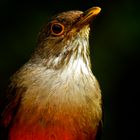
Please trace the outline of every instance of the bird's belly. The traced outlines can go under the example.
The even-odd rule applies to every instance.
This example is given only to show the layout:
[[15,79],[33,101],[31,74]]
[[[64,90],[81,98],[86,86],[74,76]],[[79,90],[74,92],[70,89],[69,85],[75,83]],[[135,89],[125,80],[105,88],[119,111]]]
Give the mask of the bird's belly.
[[[68,97],[64,98],[67,95],[62,95],[63,94],[64,94],[62,91],[61,95],[61,97],[56,94],[50,98],[49,102],[43,100],[46,98],[42,98],[42,100],[43,101],[36,105],[38,106],[34,106],[35,102],[35,101],[24,102],[17,113],[10,130],[9,135],[9,140],[94,140],[96,135],[97,128],[100,120],[100,106],[95,104],[94,101],[87,100],[87,103],[84,97],[80,96],[79,96],[77,92],[74,94],[77,94],[75,98],[74,99],[71,93],[67,93]],[[42,103],[47,103],[48,104],[44,104]]]
[[[62,131],[62,129],[59,129],[59,127],[58,128],[51,128],[51,127],[50,128],[41,128],[41,127],[38,127],[38,128],[33,128],[34,126],[30,126],[30,128],[32,127],[33,129],[32,130],[29,130],[28,128],[27,129],[22,128],[23,126],[15,126],[11,129],[9,137],[10,140],[75,140],[75,138],[71,134],[69,131],[64,131],[64,130]],[[83,140],[81,139],[81,140]]]
[[94,139],[96,135],[96,130],[89,130],[89,132],[87,133],[83,131],[84,132],[72,131],[72,128],[69,128],[69,125],[67,129],[66,130],[66,126],[61,126],[56,124],[52,125],[50,125],[47,127],[42,127],[39,125],[32,126],[24,124],[14,124],[12,128],[10,130],[9,136],[9,140],[94,140]]
[[15,120],[12,125],[9,134],[9,140],[94,140],[95,134],[96,136],[96,131],[95,122],[90,120],[90,119],[82,114],[78,113],[74,114],[74,112],[71,116],[69,115],[63,115],[61,116],[56,114],[53,116],[47,114],[47,115],[40,117],[41,114],[36,116],[37,117],[32,116],[28,116],[28,114],[23,114],[15,118]]

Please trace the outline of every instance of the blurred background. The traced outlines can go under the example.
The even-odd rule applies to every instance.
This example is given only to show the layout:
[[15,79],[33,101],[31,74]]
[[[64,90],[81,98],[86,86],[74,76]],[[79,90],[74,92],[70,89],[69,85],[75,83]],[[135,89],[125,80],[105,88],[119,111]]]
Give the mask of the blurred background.
[[140,37],[140,15],[139,8],[140,2],[137,0],[108,0],[104,1],[100,0],[73,0],[69,1],[55,0],[39,0],[33,1],[19,0],[0,0],[0,48],[0,98],[2,99],[4,95],[4,91],[7,86],[9,77],[26,62],[27,62],[35,47],[38,33],[42,25],[44,25],[51,16],[59,12],[70,10],[86,10],[93,6],[100,6],[102,9],[101,14],[97,16],[96,20],[93,23],[91,34],[90,33],[91,59],[93,68],[93,72],[96,76],[101,86],[103,98],[104,118],[104,122],[102,140],[136,139],[138,130],[137,128],[139,119],[138,116],[139,108],[138,110],[139,98],[139,77],[140,70],[139,65],[140,47],[139,43]]

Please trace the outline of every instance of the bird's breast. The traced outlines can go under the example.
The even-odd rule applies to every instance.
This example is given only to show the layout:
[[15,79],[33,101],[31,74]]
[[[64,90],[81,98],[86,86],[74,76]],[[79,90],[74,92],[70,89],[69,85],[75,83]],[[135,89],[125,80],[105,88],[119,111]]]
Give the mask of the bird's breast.
[[[96,129],[101,118],[101,108],[100,104],[101,98],[100,91],[96,80],[94,76],[89,78],[89,79],[85,76],[78,77],[79,73],[76,72],[72,77],[67,76],[64,70],[60,73],[52,71],[51,70],[46,72],[45,70],[40,68],[36,69],[37,71],[30,72],[30,75],[26,75],[28,80],[24,79],[24,76],[22,81],[25,87],[27,85],[27,90],[23,94],[20,107],[14,119],[13,123],[11,127],[9,136],[11,140],[88,140],[93,138],[96,134]],[[22,76],[19,77],[22,79]]]

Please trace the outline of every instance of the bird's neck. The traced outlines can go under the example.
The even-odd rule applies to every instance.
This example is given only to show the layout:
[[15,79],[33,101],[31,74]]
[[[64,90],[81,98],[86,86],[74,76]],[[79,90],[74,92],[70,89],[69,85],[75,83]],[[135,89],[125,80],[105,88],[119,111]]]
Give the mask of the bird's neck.
[[[80,71],[86,74],[89,72],[91,73],[91,67],[89,53],[89,32],[90,28],[87,26],[85,26],[85,29],[84,29],[76,34],[76,35],[71,37],[71,39],[62,40],[62,43],[60,46],[63,44],[65,46],[61,47],[58,46],[60,45],[54,47],[57,51],[57,53],[51,53],[53,48],[48,45],[52,44],[54,43],[49,43],[41,45],[41,47],[39,46],[37,50],[31,59],[31,63],[35,63],[42,64],[48,69],[59,71],[64,71],[68,70],[73,71]],[[50,41],[53,42],[53,41],[54,40]],[[61,52],[60,49],[60,48],[61,48]],[[56,42],[55,44],[57,44]]]

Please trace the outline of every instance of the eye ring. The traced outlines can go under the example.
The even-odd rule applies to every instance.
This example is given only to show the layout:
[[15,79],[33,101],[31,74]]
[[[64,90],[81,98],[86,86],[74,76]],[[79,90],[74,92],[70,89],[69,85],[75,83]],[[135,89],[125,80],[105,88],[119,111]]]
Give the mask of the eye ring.
[[51,31],[53,35],[58,36],[62,35],[64,31],[64,25],[60,23],[52,23],[51,27]]

